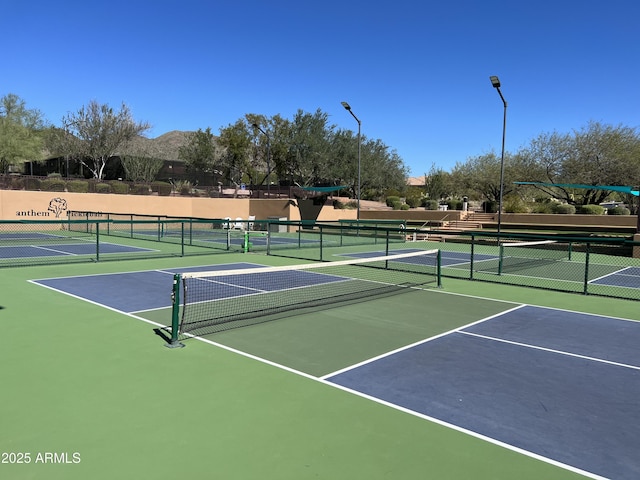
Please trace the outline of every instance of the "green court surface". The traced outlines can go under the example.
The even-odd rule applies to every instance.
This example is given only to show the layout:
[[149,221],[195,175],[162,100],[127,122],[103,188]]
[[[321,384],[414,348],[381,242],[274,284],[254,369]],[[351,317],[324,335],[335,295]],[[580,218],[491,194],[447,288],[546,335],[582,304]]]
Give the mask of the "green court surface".
[[0,335],[0,426],[0,478],[13,479],[281,479],[389,479],[562,480],[585,478],[571,470],[333,386],[317,378],[344,367],[498,313],[520,302],[640,320],[637,302],[610,299],[446,278],[443,286],[336,308],[318,310],[265,323],[185,341],[186,348],[166,349],[152,322],[169,325],[169,309],[130,315],[28,282],[34,279],[241,262],[280,265],[292,260],[253,254],[216,254],[211,256],[1,269]]

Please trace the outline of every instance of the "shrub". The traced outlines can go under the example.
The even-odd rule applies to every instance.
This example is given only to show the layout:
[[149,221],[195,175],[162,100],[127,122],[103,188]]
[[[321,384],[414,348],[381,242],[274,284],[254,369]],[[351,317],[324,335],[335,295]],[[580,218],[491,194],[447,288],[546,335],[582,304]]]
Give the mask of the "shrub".
[[190,181],[180,181],[176,183],[176,190],[180,195],[187,196],[192,194],[193,187]]
[[528,213],[528,209],[524,202],[520,198],[516,197],[515,198],[511,198],[504,202],[504,211],[507,213]]
[[437,210],[438,208],[438,201],[430,199],[423,199],[421,203],[423,207],[427,210]]
[[604,214],[605,210],[603,206],[592,204],[582,205],[576,208],[576,213],[580,214],[591,215],[600,215]]
[[343,204],[343,208],[353,210],[358,208],[358,204],[357,200],[351,200]]
[[531,208],[531,212],[534,213],[545,214],[549,214],[553,213],[553,204],[546,202],[545,203],[535,202]]
[[171,184],[166,182],[155,182],[151,184],[151,188],[153,192],[157,192],[159,196],[170,196],[173,188]]
[[630,211],[628,208],[620,206],[616,206],[618,207],[611,208],[607,210],[607,214],[610,215],[630,215]]
[[65,183],[63,180],[53,177],[55,178],[48,178],[42,181],[40,186],[42,190],[46,191],[63,192],[65,191]]
[[407,197],[406,202],[410,208],[415,208],[419,207],[421,203],[421,199],[418,197],[414,196],[412,197]]
[[69,192],[82,193],[88,193],[89,189],[89,182],[84,180],[72,180],[67,183],[67,189]]
[[386,205],[390,207],[393,207],[396,202],[400,202],[400,197],[398,196],[387,196],[386,199]]
[[400,210],[403,204],[403,202],[398,199],[399,200],[394,201],[391,206],[393,209],[394,210]]
[[94,185],[96,194],[97,193],[111,193],[112,188],[110,184],[109,183],[105,183],[99,182],[101,183],[95,183]]
[[122,182],[118,181],[114,181],[110,183],[112,193],[119,194],[128,194],[130,189],[129,184]]
[[400,210],[408,210],[410,209],[410,205],[406,203],[400,205]]
[[150,194],[149,185],[145,184],[135,184],[131,189],[131,193],[137,195],[148,195]]
[[450,210],[462,210],[462,201],[458,200],[450,200],[446,202],[447,208]]
[[[25,188],[25,182],[26,181],[21,178],[12,178],[11,181],[11,186],[10,188],[14,190],[20,190],[24,188]],[[39,185],[39,180],[38,183]]]
[[24,182],[26,191],[27,190],[41,190],[42,188],[42,180],[36,178],[28,177],[29,178],[25,178],[25,182]]
[[575,206],[568,204],[555,204],[552,209],[552,212],[556,214],[573,214],[577,211],[576,210]]

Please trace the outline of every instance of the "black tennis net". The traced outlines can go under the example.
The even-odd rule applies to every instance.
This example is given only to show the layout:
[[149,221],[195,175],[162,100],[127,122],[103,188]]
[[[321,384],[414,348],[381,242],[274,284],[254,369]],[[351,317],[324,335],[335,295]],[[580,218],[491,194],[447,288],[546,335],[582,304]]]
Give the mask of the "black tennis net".
[[440,250],[429,250],[365,258],[355,258],[339,261],[278,267],[252,267],[240,269],[176,274],[174,278],[173,301],[172,343],[189,336],[199,336],[239,327],[265,322],[281,317],[284,312],[304,313],[306,309],[322,306],[334,306],[407,291],[429,284],[441,285]]
[[504,243],[500,245],[498,273],[502,273],[560,261],[565,260],[570,260],[571,256],[571,244],[552,240],[545,240],[541,241],[523,242]]

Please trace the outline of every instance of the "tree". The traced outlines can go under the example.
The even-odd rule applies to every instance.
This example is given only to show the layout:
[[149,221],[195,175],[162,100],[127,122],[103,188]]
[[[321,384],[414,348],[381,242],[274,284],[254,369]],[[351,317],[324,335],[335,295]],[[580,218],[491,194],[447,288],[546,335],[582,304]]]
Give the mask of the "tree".
[[443,198],[448,194],[451,194],[450,179],[449,180],[450,175],[441,169],[437,168],[434,163],[429,172],[425,176],[425,189],[429,199],[438,201]]
[[240,119],[234,124],[221,129],[218,141],[222,149],[220,157],[220,165],[224,173],[225,178],[232,182],[237,188],[242,182],[244,175],[250,173],[250,162],[252,146],[251,135],[249,131],[248,126],[244,119]]
[[[630,127],[603,125],[597,122],[590,122],[587,126],[570,134],[543,134],[532,140],[529,146],[521,152],[523,157],[528,158],[530,163],[535,165],[530,167],[526,180],[547,183],[588,185],[597,186],[637,186],[640,182],[640,139],[636,130]],[[540,186],[536,187],[547,195],[567,203],[580,205],[601,203],[611,194],[611,190],[565,187]]]
[[331,183],[331,176],[329,168],[330,148],[330,135],[333,127],[328,126],[328,115],[319,109],[312,115],[299,109],[296,113],[289,129],[288,148],[286,159],[288,173],[293,180],[303,186],[310,186],[322,183]]
[[43,136],[46,125],[39,110],[27,109],[25,101],[13,93],[0,98],[0,171],[6,173],[11,166],[18,165],[26,161],[41,160],[44,143]]
[[106,104],[100,104],[93,99],[87,106],[83,106],[78,112],[67,115],[62,119],[63,129],[62,144],[58,146],[64,153],[76,159],[91,171],[94,177],[100,181],[103,177],[104,169],[109,158],[125,150],[128,143],[138,136],[142,135],[151,128],[147,122],[135,122],[128,107],[123,103],[119,111],[115,111]]
[[209,127],[205,131],[199,130],[190,134],[187,139],[187,143],[179,149],[178,155],[180,159],[184,160],[187,171],[197,173],[199,172],[213,174],[215,173],[217,164],[220,160],[221,154],[221,149],[215,137],[212,133]]
[[152,144],[146,139],[139,137],[127,147],[126,151],[120,154],[120,159],[128,180],[136,182],[150,183],[154,181],[164,164],[164,160],[160,156],[159,149]]

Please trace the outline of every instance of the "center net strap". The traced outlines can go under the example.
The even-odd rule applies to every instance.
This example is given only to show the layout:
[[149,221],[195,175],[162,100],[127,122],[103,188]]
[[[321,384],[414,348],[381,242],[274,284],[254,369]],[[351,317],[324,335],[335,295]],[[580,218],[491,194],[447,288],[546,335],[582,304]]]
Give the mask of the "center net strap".
[[367,258],[357,258],[332,262],[276,267],[259,267],[221,271],[184,273],[180,275],[182,295],[179,335],[203,335],[280,318],[283,312],[294,311],[301,314],[308,309],[322,306],[329,307],[402,292],[428,284],[440,284],[440,255],[438,249]]

